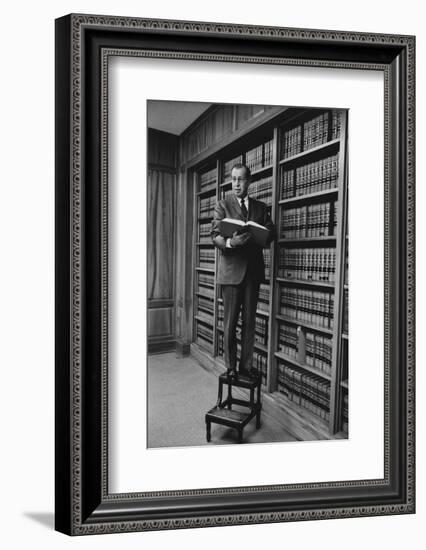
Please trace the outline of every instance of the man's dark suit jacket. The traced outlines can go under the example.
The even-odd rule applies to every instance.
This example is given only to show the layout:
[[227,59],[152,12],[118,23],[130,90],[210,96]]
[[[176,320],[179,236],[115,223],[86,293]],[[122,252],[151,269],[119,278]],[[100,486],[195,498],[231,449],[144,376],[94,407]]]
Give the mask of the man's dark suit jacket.
[[[225,218],[239,219],[245,222],[239,202],[235,194],[231,193],[225,198],[221,200],[216,204],[212,224],[212,229],[211,233],[214,244],[220,249],[217,278],[217,283],[233,285],[241,283],[248,269],[250,277],[259,282],[264,282],[264,263],[262,247],[251,243],[250,242],[240,247],[230,248],[226,248],[226,239],[220,234],[219,227],[219,221]],[[248,219],[267,227],[270,231],[267,247],[275,237],[275,230],[270,215],[270,208],[264,203],[249,197]]]

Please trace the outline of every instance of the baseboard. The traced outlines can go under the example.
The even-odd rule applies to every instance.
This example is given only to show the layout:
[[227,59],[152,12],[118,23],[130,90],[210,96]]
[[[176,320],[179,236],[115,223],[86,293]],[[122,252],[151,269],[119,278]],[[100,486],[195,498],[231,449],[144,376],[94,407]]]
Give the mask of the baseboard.
[[153,342],[149,342],[148,345],[148,353],[151,354],[157,354],[164,353],[176,350],[177,348],[177,342],[174,340],[168,340],[170,341]]

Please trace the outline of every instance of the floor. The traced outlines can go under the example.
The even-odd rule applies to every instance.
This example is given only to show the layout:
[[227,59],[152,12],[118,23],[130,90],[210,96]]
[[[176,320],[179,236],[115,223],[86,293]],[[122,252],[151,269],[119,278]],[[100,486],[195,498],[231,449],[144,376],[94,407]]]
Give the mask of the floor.
[[[216,404],[217,396],[217,374],[207,370],[191,357],[178,358],[175,353],[149,355],[148,366],[148,448],[163,447],[190,446],[237,443],[237,431],[212,423],[210,444],[206,442],[205,413]],[[273,414],[268,414],[268,405],[262,412],[260,429],[256,430],[254,419],[244,429],[243,443],[277,442],[294,441],[299,439],[285,429],[284,425],[276,420]]]

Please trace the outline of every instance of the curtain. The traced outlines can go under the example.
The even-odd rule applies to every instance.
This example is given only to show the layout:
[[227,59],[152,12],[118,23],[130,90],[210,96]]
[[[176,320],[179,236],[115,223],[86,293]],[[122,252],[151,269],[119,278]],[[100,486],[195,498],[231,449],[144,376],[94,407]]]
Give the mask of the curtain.
[[148,207],[147,240],[148,252],[147,256],[148,266],[148,299],[173,299],[174,277],[174,232],[175,225],[174,212],[175,190],[175,175],[170,173],[157,170],[149,169],[148,174],[148,186],[147,195]]

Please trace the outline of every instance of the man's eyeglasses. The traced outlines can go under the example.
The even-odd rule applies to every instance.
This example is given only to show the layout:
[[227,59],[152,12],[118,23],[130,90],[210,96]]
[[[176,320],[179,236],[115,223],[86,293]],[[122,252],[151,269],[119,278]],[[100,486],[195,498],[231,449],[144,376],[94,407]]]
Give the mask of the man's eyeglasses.
[[249,179],[246,177],[232,177],[232,182],[239,182],[246,181]]

